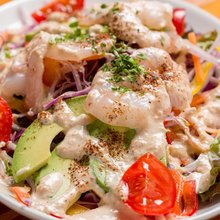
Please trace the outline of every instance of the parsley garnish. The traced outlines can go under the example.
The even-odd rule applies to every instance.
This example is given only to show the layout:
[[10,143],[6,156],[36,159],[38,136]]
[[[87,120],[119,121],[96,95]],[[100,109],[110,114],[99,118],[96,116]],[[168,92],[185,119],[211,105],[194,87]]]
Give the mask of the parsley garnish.
[[30,42],[33,38],[35,35],[35,33],[30,33],[25,35],[25,40],[26,42]]
[[9,50],[5,50],[4,53],[5,53],[5,57],[8,59],[12,58],[11,57],[10,51]]
[[79,23],[77,22],[79,21],[76,21],[71,23],[70,22],[69,27],[73,28],[77,27]]
[[101,7],[103,9],[107,8],[108,6],[105,4],[101,4],[100,8]]
[[84,40],[89,37],[88,30],[86,29],[82,29],[78,27],[77,28],[76,27],[72,33],[70,33],[64,34],[59,37],[54,38],[49,41],[50,44],[57,44],[59,43],[68,41],[73,40],[79,42]]
[[120,9],[119,8],[119,4],[117,3],[115,3],[112,9],[113,14],[117,13]]
[[124,92],[133,91],[131,89],[123,86],[120,86],[116,87],[112,87],[112,91],[117,91],[121,93],[126,93]]
[[217,95],[216,98],[219,99],[220,99],[220,95]]
[[147,55],[143,53],[141,53],[137,55],[137,58],[142,60],[146,60],[147,59]]
[[126,79],[133,83],[136,82],[138,75],[145,73],[145,71],[142,66],[139,65],[137,61],[128,55],[126,54],[121,54],[115,59],[111,62],[111,69],[113,73],[113,75],[111,79],[110,80],[114,82],[118,82],[123,81]]

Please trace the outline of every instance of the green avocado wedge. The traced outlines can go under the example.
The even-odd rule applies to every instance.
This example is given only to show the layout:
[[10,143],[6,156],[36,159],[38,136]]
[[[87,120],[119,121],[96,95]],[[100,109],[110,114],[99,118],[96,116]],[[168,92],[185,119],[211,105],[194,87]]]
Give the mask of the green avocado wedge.
[[47,163],[51,155],[50,150],[50,145],[53,139],[57,134],[63,130],[60,126],[55,123],[48,125],[44,125],[39,122],[39,120],[35,120],[25,131],[22,136],[19,140],[17,144],[16,149],[13,156],[12,165],[12,170],[16,183],[20,182],[30,176],[39,169]]
[[[64,159],[58,156],[55,149],[51,154],[51,156],[47,164],[38,171],[34,177],[36,185],[37,184],[38,185],[43,177],[54,172],[59,173],[63,176],[63,181],[62,185],[52,198],[52,199],[58,197],[70,189],[71,185],[71,169],[74,165],[73,160],[69,159]],[[73,195],[69,206],[70,206],[76,202],[79,198],[81,194],[76,190],[76,192],[74,196]]]
[[96,182],[105,192],[109,192],[110,188],[107,186],[106,181],[106,176],[107,174],[105,166],[98,160],[96,159],[91,158],[90,161],[90,166],[92,169],[93,173],[96,178]]
[[[33,174],[42,167],[46,165],[51,155],[50,149],[50,145],[52,141],[57,134],[64,129],[57,124],[53,123],[49,125],[41,124],[37,118],[25,131],[18,141],[13,157],[12,164],[12,170],[15,181],[18,183],[24,180]],[[82,96],[80,97],[72,98],[67,101],[66,102],[74,114],[77,116],[84,113],[83,106],[86,96]]]

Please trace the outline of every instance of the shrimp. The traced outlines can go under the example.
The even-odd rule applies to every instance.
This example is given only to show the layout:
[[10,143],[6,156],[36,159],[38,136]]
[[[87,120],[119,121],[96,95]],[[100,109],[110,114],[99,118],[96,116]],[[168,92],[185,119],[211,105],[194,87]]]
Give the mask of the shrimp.
[[139,61],[139,63],[147,68],[154,70],[158,70],[160,78],[164,81],[167,91],[169,95],[172,107],[179,110],[183,110],[190,107],[190,102],[191,104],[192,97],[188,75],[184,68],[173,61],[169,54],[165,51],[160,49],[154,48],[146,48],[142,49],[138,49],[133,52],[132,57],[143,57]]
[[[111,82],[112,75],[114,74],[110,71],[106,72],[101,69],[96,75],[93,81],[91,91],[90,91],[86,100],[85,107],[86,112],[91,114],[102,121],[108,124],[116,126],[122,126],[132,128],[136,128],[145,127],[150,124],[152,116],[160,118],[164,116],[163,115],[170,111],[171,106],[170,104],[169,97],[166,91],[165,85],[162,80],[158,76],[157,80],[154,74],[149,74],[146,78],[142,77],[135,83],[131,85],[128,85],[128,92],[112,91],[118,86],[117,83]],[[123,81],[120,86],[125,86]]]
[[72,29],[67,25],[60,23],[56,21],[49,21],[44,23],[43,23],[35,27],[32,31],[32,32],[36,34],[42,31],[52,34],[69,33],[73,32],[72,31]]
[[79,20],[82,24],[86,25],[96,23],[104,24],[108,24],[111,30],[119,39],[124,40],[130,43],[137,43],[141,48],[148,47],[155,47],[163,49],[169,52],[169,53],[181,51],[185,49],[185,46],[182,40],[177,34],[174,26],[172,23],[172,8],[170,5],[162,3],[150,1],[139,1],[128,3],[122,2],[110,5],[106,8],[102,9],[102,6],[97,7],[90,11],[89,15],[86,16],[88,20],[86,20],[82,17],[79,16]]
[[[136,159],[146,152],[151,152],[160,159],[164,157],[167,143],[165,134],[166,132],[163,126],[163,120],[165,116],[171,112],[171,105],[168,93],[167,93],[165,85],[162,79],[160,79],[156,72],[150,72],[146,77],[140,76],[136,83],[123,82],[117,83],[112,82],[111,79],[113,74],[111,71],[105,72],[101,69],[95,76],[92,84],[92,88],[87,97],[84,108],[87,113],[91,114],[100,120],[110,125],[127,127],[136,129],[137,133],[131,143],[130,150],[132,157],[131,161]],[[116,88],[128,88],[128,91],[124,92],[116,91],[112,91]]]

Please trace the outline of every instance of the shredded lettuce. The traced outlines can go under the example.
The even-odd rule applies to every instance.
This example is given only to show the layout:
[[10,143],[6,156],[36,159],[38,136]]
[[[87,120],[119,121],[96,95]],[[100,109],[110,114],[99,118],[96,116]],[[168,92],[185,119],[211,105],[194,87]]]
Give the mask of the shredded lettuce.
[[197,43],[200,48],[206,51],[209,49],[210,49],[210,48],[216,39],[217,37],[217,31],[213,31],[206,33],[199,36],[197,42],[199,43]]
[[210,183],[209,189],[205,192],[200,194],[202,201],[206,201],[212,199],[216,194],[220,194],[220,183],[217,182],[217,178],[220,173],[220,136],[218,136],[210,146],[210,150],[208,153],[209,160],[212,165],[212,169],[211,169],[210,173],[213,178],[211,182]]

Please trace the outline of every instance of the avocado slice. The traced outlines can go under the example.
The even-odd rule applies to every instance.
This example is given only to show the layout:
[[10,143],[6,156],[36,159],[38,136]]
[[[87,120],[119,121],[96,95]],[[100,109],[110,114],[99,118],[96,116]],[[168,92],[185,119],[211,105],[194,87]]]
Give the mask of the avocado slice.
[[[99,120],[96,120],[88,125],[87,124],[87,129],[90,135],[95,137],[101,140],[101,141],[105,141],[109,146],[109,152],[112,157],[120,155],[120,152],[126,151],[129,147],[132,140],[136,133],[137,132],[133,129],[128,129],[130,128],[112,126],[104,123]],[[106,192],[107,192],[111,189],[106,185],[106,177],[108,174],[105,166],[99,160],[94,158],[90,158],[90,166],[92,169],[93,173],[96,178],[96,183]]]
[[[21,137],[18,142],[13,156],[12,165],[12,170],[14,178],[17,183],[22,181],[33,174],[42,167],[46,165],[51,155],[50,150],[50,145],[52,141],[57,134],[64,129],[57,124],[53,123],[49,125],[41,124],[37,118],[25,131]],[[82,96],[80,97],[72,98],[66,101],[67,104],[75,115],[77,116],[84,113],[83,106],[86,96]]]
[[105,192],[109,192],[110,188],[106,185],[106,176],[107,174],[105,166],[98,160],[93,158],[92,158],[90,160],[90,166],[92,169],[93,173],[96,178],[96,182]]
[[[43,177],[53,172],[58,172],[62,174],[63,176],[63,183],[61,187],[52,198],[57,197],[61,195],[68,190],[71,186],[71,171],[70,173],[71,168],[74,164],[73,165],[74,161],[70,159],[64,159],[58,156],[55,149],[51,154],[51,156],[46,166],[42,167],[39,171],[35,176],[35,183],[38,185]],[[79,198],[81,194],[82,193],[78,193],[72,198],[71,205],[75,203]]]
[[125,148],[128,149],[130,145],[132,140],[134,137],[136,133],[136,130],[134,129],[129,129],[129,128],[113,126],[106,124],[99,120],[96,120],[93,122],[86,126],[88,130],[90,135],[102,140],[106,141],[106,142],[111,144],[116,143],[119,145],[124,145]]
[[50,150],[50,145],[53,139],[57,134],[63,130],[60,126],[55,123],[49,125],[41,124],[37,118],[28,128],[27,128],[18,142],[13,156],[12,165],[12,170],[15,181],[19,182],[25,179],[30,176],[39,169],[47,163],[51,155]]

